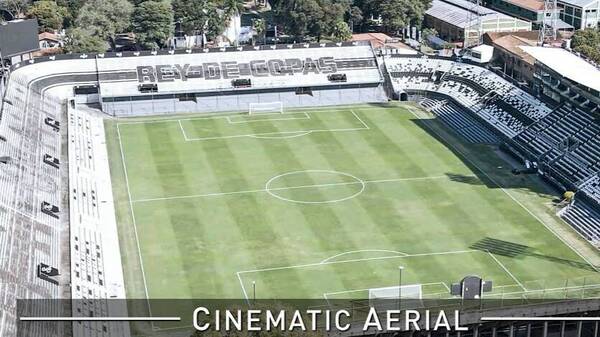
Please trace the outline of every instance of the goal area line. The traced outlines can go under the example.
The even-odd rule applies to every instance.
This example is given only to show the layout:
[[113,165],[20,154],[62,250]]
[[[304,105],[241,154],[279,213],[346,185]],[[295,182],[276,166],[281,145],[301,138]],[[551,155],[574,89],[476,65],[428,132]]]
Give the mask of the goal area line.
[[[183,137],[186,142],[201,141],[218,140],[250,137],[259,138],[268,138],[279,139],[292,138],[313,133],[332,132],[338,132],[359,131],[370,130],[370,128],[357,114],[353,109],[347,109],[343,110],[338,110],[335,112],[349,113],[361,127],[335,128],[296,129],[296,130],[241,134],[237,134],[226,136],[198,137],[190,137],[188,132],[186,132],[185,127],[181,122],[191,122],[204,119],[210,119],[212,118],[194,118],[171,120],[171,122],[178,122]],[[300,118],[293,118],[284,117],[261,119],[262,116],[273,116],[273,113],[269,114],[222,116],[213,116],[212,119],[225,119],[231,125],[252,123],[261,122],[289,121],[298,120],[308,120],[312,119],[310,112],[296,112],[289,114],[275,114],[278,116],[295,115],[302,114],[306,117]],[[232,118],[250,119],[257,116],[260,119],[234,122]]]

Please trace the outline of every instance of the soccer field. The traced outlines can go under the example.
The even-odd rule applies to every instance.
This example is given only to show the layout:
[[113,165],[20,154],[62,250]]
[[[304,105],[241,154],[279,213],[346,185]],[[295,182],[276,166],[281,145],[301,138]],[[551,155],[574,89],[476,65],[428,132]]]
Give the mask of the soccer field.
[[311,109],[274,114],[230,114],[108,121],[109,144],[128,293],[157,298],[324,298],[367,298],[369,289],[398,285],[399,266],[403,266],[402,284],[423,284],[423,296],[447,297],[450,284],[472,274],[494,281],[494,293],[517,294],[528,291],[600,284],[600,278],[586,261],[548,228],[562,225],[549,205],[542,220],[527,204],[545,205],[552,197],[530,177],[514,177],[516,186],[501,186],[510,176],[510,167],[496,155],[490,146],[461,143],[451,135],[438,135],[439,124],[436,120],[416,118],[406,106],[363,106]]

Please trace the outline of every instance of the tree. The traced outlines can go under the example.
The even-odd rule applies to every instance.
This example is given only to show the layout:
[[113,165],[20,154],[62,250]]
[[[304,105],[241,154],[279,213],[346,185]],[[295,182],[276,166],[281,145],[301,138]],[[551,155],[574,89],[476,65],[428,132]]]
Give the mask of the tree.
[[438,31],[433,28],[426,28],[421,31],[421,37],[424,43],[429,46],[431,47],[430,43],[429,42],[429,38],[434,37],[438,37]]
[[361,24],[363,22],[364,18],[362,10],[357,6],[352,6],[348,14],[350,25],[351,30],[354,31],[354,27]]
[[425,11],[431,7],[431,0],[360,0],[358,3],[365,17],[381,18],[383,27],[385,31],[396,34],[401,29],[411,25],[420,26],[424,17]]
[[600,29],[586,29],[575,32],[572,39],[572,48],[576,51],[582,54],[597,63],[600,63]]
[[331,35],[334,40],[334,41],[339,42],[350,40],[352,37],[352,33],[347,23],[343,21],[340,20],[335,23],[331,32]]
[[30,0],[0,0],[0,9],[6,10],[8,12],[15,18],[19,18],[22,17],[27,7],[30,2]]
[[171,35],[173,28],[173,14],[171,6],[167,1],[154,1],[152,0],[143,2],[135,7],[132,17],[132,26],[133,30],[136,35],[136,40],[141,47],[147,49],[158,49],[163,47],[166,41]]
[[338,21],[343,21],[345,16],[349,11],[351,3],[347,0],[294,0],[290,1],[283,1],[277,2],[276,14],[276,18],[284,27],[286,33],[297,37],[302,40],[308,37],[314,37],[319,41],[322,36],[330,34]]
[[225,23],[222,19],[222,16],[214,2],[205,0],[172,0],[172,6],[174,15],[177,20],[181,20],[183,30],[189,35],[206,35],[207,39],[211,39],[217,36],[223,32],[225,28]]
[[79,11],[84,4],[86,0],[56,0],[58,5],[67,9],[67,13],[64,17],[63,23],[65,28],[69,28],[73,26],[76,18],[78,15]]
[[133,11],[133,6],[128,0],[89,0],[80,10],[80,12],[75,22],[76,27],[87,30],[92,35],[98,36],[105,40],[109,41],[113,50],[115,46],[114,39],[116,34],[124,32],[130,26],[130,18]]
[[[266,23],[264,19],[256,19],[252,21],[253,25],[253,29],[256,34],[258,37],[259,42],[264,41],[264,37],[266,32]],[[253,38],[253,45],[255,44],[255,40]]]
[[82,53],[103,52],[107,50],[107,45],[106,40],[99,36],[90,34],[86,29],[80,28],[74,28],[67,31],[67,35],[65,41],[64,51],[68,53]]
[[238,15],[243,12],[244,8],[244,5],[245,1],[243,0],[222,0],[222,4],[219,6],[223,9],[226,20],[228,21],[234,16]]
[[62,29],[65,16],[68,16],[68,11],[65,7],[59,6],[56,2],[47,0],[42,0],[36,2],[27,9],[27,17],[37,19],[40,31],[53,31]]

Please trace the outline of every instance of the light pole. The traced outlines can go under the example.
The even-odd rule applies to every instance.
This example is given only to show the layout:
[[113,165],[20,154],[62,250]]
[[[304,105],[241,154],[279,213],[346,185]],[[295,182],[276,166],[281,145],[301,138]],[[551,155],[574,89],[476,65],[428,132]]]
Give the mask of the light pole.
[[252,282],[253,288],[253,305],[255,304],[256,298],[256,282],[254,281]]
[[398,293],[399,294],[398,301],[398,309],[400,312],[401,308],[401,304],[402,288],[402,273],[404,268],[403,266],[399,266],[399,274]]

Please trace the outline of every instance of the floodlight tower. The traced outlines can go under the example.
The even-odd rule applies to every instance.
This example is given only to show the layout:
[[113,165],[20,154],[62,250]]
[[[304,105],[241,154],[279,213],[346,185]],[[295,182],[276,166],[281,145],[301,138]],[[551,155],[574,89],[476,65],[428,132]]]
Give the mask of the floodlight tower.
[[543,17],[539,33],[538,45],[543,46],[546,42],[551,41],[556,41],[558,34],[557,29],[558,15],[558,11],[557,0],[544,0]]
[[465,27],[468,31],[465,37],[464,48],[472,47],[470,39],[472,31],[472,27],[476,27],[477,31],[476,30],[477,38],[477,42],[472,45],[475,46],[482,44],[482,36],[483,38],[482,29],[482,20],[481,16],[480,9],[482,5],[481,0],[471,0],[473,6],[467,11],[469,12],[468,17],[468,27]]

